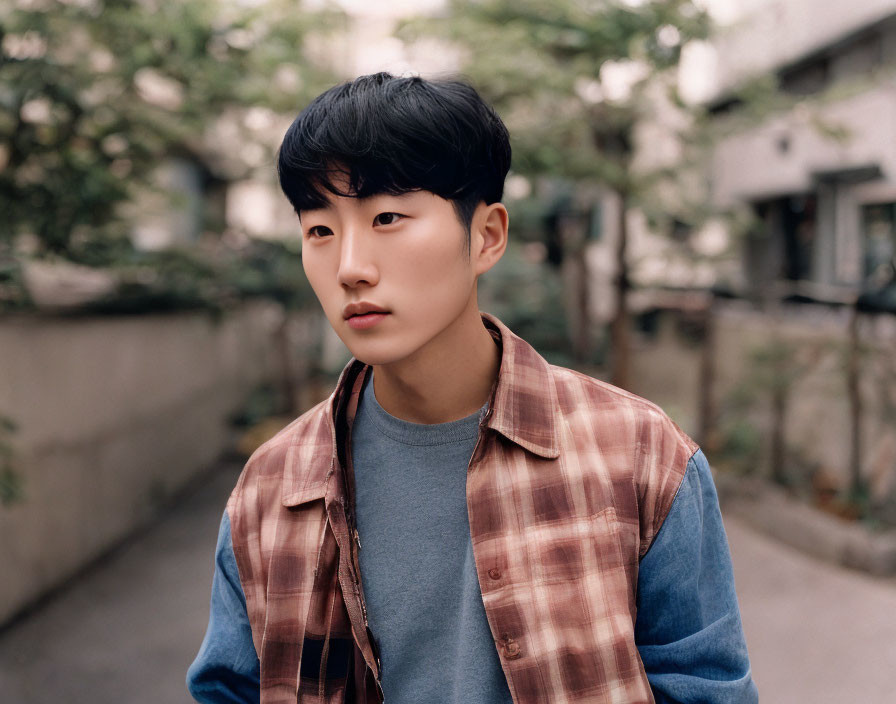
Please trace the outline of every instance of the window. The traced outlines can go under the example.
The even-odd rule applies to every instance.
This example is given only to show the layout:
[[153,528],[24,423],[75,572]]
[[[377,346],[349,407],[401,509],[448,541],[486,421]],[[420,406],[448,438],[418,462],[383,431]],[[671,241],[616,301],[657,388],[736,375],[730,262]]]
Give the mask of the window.
[[864,265],[863,276],[865,288],[876,289],[884,286],[892,280],[896,263],[896,203],[865,205],[862,209],[862,221],[864,245]]

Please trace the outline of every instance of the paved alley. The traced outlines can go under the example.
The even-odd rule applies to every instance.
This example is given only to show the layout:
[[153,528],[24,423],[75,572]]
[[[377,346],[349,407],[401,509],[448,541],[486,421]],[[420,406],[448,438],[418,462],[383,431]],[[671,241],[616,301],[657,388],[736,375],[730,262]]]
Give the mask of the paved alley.
[[[117,553],[26,620],[0,635],[0,700],[5,704],[179,704],[191,701],[184,687],[185,671],[198,648],[206,625],[214,542],[223,506],[240,468],[229,463],[200,490],[167,515],[162,522]],[[879,580],[816,561],[750,530],[733,519],[726,522],[733,555],[742,614],[761,700],[770,704],[811,701],[815,704],[890,704],[896,687],[896,580]]]
[[891,704],[896,698],[896,579],[879,579],[815,560],[790,547],[759,534],[736,520],[727,518],[726,525],[733,558],[736,584],[752,666],[762,702],[769,704],[786,704],[808,702],[815,704]]
[[225,463],[203,488],[183,502],[152,529],[132,542],[29,618],[0,635],[0,703],[11,704],[186,704],[193,701],[184,685],[186,670],[200,646],[207,622],[215,540],[224,505],[242,467]]

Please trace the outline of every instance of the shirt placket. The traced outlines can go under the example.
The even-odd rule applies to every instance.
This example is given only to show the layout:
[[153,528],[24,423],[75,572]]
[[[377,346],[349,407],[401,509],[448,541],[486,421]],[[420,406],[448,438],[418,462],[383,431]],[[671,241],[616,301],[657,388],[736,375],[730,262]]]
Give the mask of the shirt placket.
[[[328,503],[328,513],[340,553],[338,575],[355,639],[368,666],[373,673],[378,692],[382,701],[383,695],[381,683],[381,661],[369,624],[361,580],[358,551],[361,545],[354,519],[354,506],[351,458],[351,429],[357,407],[358,394],[367,372],[366,368],[354,379],[353,390],[345,409],[345,434],[342,454],[347,466],[338,476],[337,483],[339,490],[333,501]],[[334,448],[337,441],[334,426],[333,433]]]
[[376,678],[379,683],[381,663],[375,651],[373,639],[369,627],[358,568],[357,541],[352,539],[349,527],[345,497],[339,497],[328,507],[328,515],[340,553],[338,571],[339,582],[343,593],[348,614],[357,643],[368,664],[374,672]]
[[[507,632],[504,626],[496,620],[496,616],[486,606],[485,611],[492,632],[500,634],[495,643],[513,701],[519,701],[513,679],[509,663],[520,658],[523,654],[518,638],[518,634]],[[479,577],[480,585],[487,583],[486,576],[488,581],[497,582],[504,578],[502,571],[496,566],[487,567],[487,562],[477,550],[477,542],[473,534],[472,515],[469,491],[470,484],[468,479],[467,488],[468,516],[471,520],[470,525],[474,562]],[[488,421],[492,413],[492,402],[490,401],[487,409],[480,421],[479,436],[467,469],[468,475],[489,465],[485,459],[488,449],[482,446]]]

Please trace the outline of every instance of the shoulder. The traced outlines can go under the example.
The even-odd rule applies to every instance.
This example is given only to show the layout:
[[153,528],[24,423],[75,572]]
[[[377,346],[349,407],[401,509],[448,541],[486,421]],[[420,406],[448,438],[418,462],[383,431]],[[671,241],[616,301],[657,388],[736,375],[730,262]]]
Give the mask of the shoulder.
[[280,500],[280,490],[287,472],[298,462],[310,470],[313,466],[309,463],[302,463],[303,458],[319,457],[326,445],[329,458],[329,448],[332,444],[332,434],[327,418],[331,399],[326,399],[302,414],[257,448],[247,461],[228,502],[228,513],[232,516],[242,509],[248,501],[256,503],[261,499],[261,494],[269,495],[271,500]]
[[573,370],[551,365],[550,370],[557,396],[558,412],[567,422],[589,426],[596,435],[596,441],[611,445],[627,443],[630,448],[642,455],[660,454],[676,456],[682,463],[682,474],[688,460],[698,448],[697,444],[656,404],[631,392]]
[[259,625],[264,623],[267,588],[273,556],[283,554],[283,545],[292,545],[295,550],[302,551],[319,535],[318,528],[325,519],[321,502],[315,502],[314,520],[306,520],[311,514],[299,515],[292,511],[290,500],[299,491],[322,499],[332,455],[331,451],[317,451],[325,441],[332,447],[330,425],[327,420],[330,404],[328,399],[300,416],[263,444],[250,456],[227,503],[227,512],[234,555],[256,635],[260,634]]
[[687,470],[689,463],[700,447],[658,405],[637,395],[575,371],[559,367],[551,367],[557,398],[557,408],[569,446],[574,447],[577,453],[588,457],[610,475],[620,514],[638,522],[640,533],[640,556],[646,552],[669,511]]

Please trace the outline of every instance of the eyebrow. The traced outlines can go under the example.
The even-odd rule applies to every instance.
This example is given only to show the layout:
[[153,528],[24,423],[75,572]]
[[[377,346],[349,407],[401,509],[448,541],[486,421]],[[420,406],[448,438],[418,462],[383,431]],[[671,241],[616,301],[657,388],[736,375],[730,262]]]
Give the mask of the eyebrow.
[[[381,192],[363,196],[341,196],[354,199],[362,203],[369,202],[377,198],[393,198],[404,199],[417,194],[426,192],[425,189],[414,189],[395,194],[385,192]],[[330,200],[331,195],[327,197],[328,204],[326,205],[314,208],[305,208],[300,211],[296,211],[301,221],[301,212],[310,213],[321,212],[325,212],[333,208],[333,204]]]

